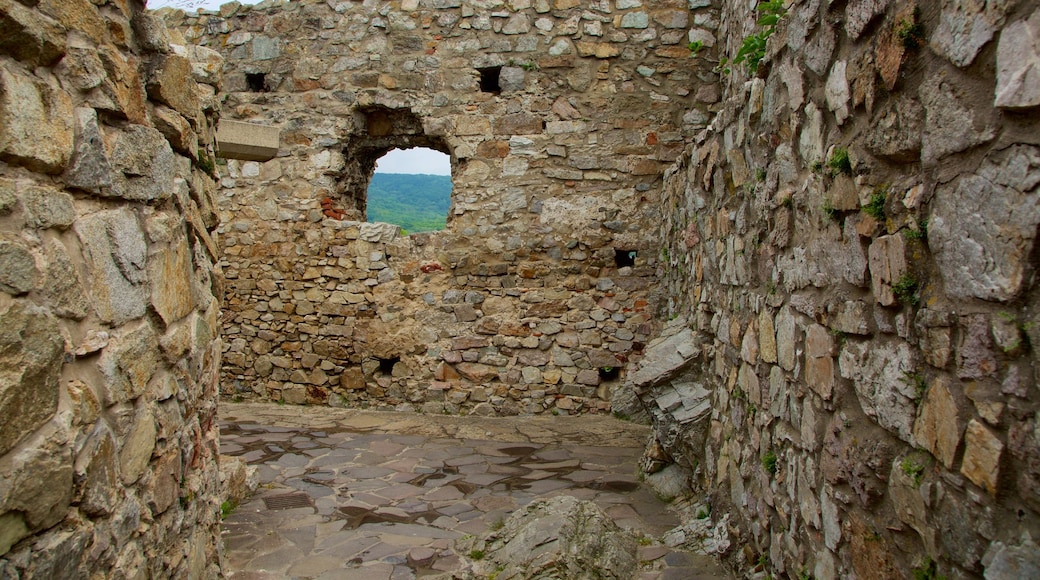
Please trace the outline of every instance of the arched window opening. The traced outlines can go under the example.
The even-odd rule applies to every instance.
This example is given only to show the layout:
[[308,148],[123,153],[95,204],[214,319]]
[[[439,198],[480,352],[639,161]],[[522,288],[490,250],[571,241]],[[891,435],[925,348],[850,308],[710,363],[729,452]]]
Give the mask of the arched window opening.
[[448,155],[425,147],[407,149],[395,148],[376,161],[375,171],[367,189],[367,213],[369,222],[383,222],[398,225],[408,233],[436,231],[444,229],[451,203],[452,184],[450,159]]
[[[378,105],[358,109],[354,115],[355,132],[343,145],[344,167],[338,178],[336,198],[330,201],[353,219],[376,221],[387,221],[409,229],[408,225],[399,223],[396,219],[388,220],[377,212],[374,216],[369,215],[369,188],[377,168],[377,161],[396,149],[407,150],[422,148],[450,156],[451,149],[443,135],[426,135],[423,120],[409,109],[396,109]],[[451,218],[449,193],[448,207],[441,206],[439,223],[444,224],[450,223]],[[447,170],[440,170],[449,174],[439,180],[450,182],[450,174],[456,166],[456,159],[449,157]],[[415,194],[406,197],[405,207],[416,205]],[[383,173],[394,164],[388,160],[383,162]],[[405,164],[406,170],[415,173],[431,170],[410,169]],[[420,225],[416,231],[426,231],[431,229]],[[437,229],[443,229],[446,225],[440,225]]]

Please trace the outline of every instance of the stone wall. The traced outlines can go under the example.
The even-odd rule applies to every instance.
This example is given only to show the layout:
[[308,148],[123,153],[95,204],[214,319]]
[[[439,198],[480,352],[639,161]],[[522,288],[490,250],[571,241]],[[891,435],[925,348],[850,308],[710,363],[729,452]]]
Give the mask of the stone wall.
[[[647,466],[658,470],[672,459],[685,468],[694,488],[710,493],[712,517],[729,514],[736,534],[732,559],[776,576],[829,578],[1034,577],[1040,573],[1040,424],[1036,415],[1040,302],[1036,281],[1040,211],[1040,85],[1038,81],[1040,14],[1035,3],[889,2],[874,0],[789,2],[755,74],[739,63],[721,76],[723,103],[719,113],[667,173],[660,234],[667,242],[666,280],[672,322],[626,383],[643,404],[619,404],[620,411],[649,410],[661,445],[648,454]],[[719,50],[703,49],[697,57],[709,62],[736,54],[744,39],[765,29],[744,3],[722,10]]]
[[[282,151],[268,162],[228,162],[222,173],[219,207],[227,288],[225,395],[302,403],[367,405],[492,414],[605,411],[625,363],[636,358],[656,329],[653,312],[663,301],[653,286],[661,247],[647,235],[659,226],[662,173],[705,122],[718,97],[711,66],[689,58],[689,37],[712,39],[717,10],[703,6],[691,11],[688,1],[491,1],[433,0],[393,2],[306,1],[224,6],[218,13],[165,11],[164,19],[190,42],[219,49],[226,56],[224,117],[281,128]],[[394,226],[363,224],[366,188],[376,159],[392,147],[427,146],[450,154],[455,186],[447,231],[403,237]]]
[[205,169],[215,112],[215,86],[196,86],[187,49],[170,45],[165,29],[137,0],[0,0],[0,417],[0,578],[64,578],[215,577],[218,573],[219,512],[215,407],[220,360],[218,299],[221,294],[211,197],[217,186]]

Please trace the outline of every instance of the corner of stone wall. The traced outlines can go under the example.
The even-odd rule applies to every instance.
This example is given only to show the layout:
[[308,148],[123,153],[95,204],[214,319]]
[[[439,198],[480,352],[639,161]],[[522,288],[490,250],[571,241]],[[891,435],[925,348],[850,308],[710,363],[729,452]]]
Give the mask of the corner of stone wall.
[[219,575],[219,487],[216,406],[220,359],[219,299],[222,285],[216,250],[212,134],[217,115],[215,96],[219,67],[208,69],[185,48],[171,43],[165,27],[136,1],[41,0],[32,2],[0,1],[0,387],[0,578],[170,577],[212,578]]
[[[1037,68],[1040,13],[1032,3],[969,6],[951,1],[901,3],[860,1],[844,3],[789,2],[764,48],[758,70],[730,62],[722,79],[724,107],[671,168],[665,183],[666,286],[671,312],[687,328],[653,342],[627,384],[655,421],[659,459],[693,467],[692,487],[711,496],[713,517],[728,514],[737,533],[728,556],[738,567],[794,577],[1025,577],[1040,573],[1036,536],[1040,526],[1040,393],[1037,389],[1040,299],[1037,287],[1040,164]],[[769,26],[745,6],[723,9],[719,55],[731,57]],[[700,422],[695,412],[703,399],[709,404]]]

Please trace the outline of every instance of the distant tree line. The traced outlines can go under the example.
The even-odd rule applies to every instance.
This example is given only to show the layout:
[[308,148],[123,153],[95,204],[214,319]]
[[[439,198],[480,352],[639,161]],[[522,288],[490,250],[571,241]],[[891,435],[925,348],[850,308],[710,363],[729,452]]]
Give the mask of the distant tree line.
[[443,230],[446,224],[446,218],[451,202],[452,182],[450,176],[415,174],[395,174],[375,173],[368,188],[367,205],[368,218],[370,222],[383,222],[399,225],[410,233]]

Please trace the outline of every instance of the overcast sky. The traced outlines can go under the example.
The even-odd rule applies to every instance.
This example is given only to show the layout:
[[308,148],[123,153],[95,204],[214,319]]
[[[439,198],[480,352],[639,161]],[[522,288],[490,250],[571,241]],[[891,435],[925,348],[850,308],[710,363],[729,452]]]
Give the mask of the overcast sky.
[[416,148],[405,150],[395,149],[377,161],[376,173],[424,174],[441,175],[451,175],[450,160],[448,155],[428,149]]

